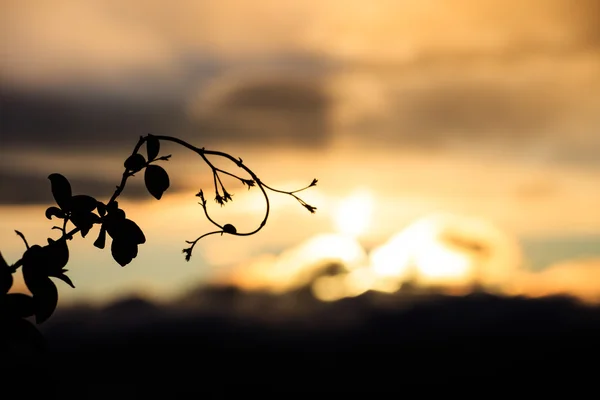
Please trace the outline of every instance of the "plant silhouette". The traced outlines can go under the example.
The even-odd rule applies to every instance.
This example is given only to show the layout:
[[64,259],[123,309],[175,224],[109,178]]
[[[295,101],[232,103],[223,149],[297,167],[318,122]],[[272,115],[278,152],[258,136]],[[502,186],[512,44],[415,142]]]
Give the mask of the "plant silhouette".
[[[202,189],[196,194],[206,217],[216,229],[186,242],[189,246],[183,249],[186,261],[191,259],[194,247],[200,239],[210,235],[221,234],[248,236],[259,232],[266,224],[271,209],[267,191],[290,195],[313,214],[316,208],[303,201],[297,193],[316,185],[316,178],[306,187],[292,191],[277,190],[267,185],[241,160],[223,152],[198,148],[176,137],[148,135],[140,137],[131,155],[125,160],[122,178],[108,202],[104,203],[89,195],[79,194],[74,195],[68,178],[58,173],[49,174],[51,189],[56,205],[48,208],[45,213],[46,218],[59,220],[59,225],[52,227],[61,234],[57,239],[48,238],[47,245],[29,245],[23,233],[16,231],[23,241],[26,249],[21,259],[9,266],[0,252],[0,332],[5,351],[12,352],[20,350],[20,343],[25,342],[35,350],[43,349],[43,338],[35,326],[27,319],[33,317],[36,324],[41,324],[51,317],[56,308],[58,300],[58,290],[52,278],[60,280],[73,288],[74,284],[66,274],[69,257],[68,241],[73,240],[78,233],[85,239],[96,224],[101,229],[93,245],[101,250],[106,247],[107,234],[111,239],[110,250],[113,258],[122,267],[128,265],[138,254],[139,246],[146,242],[145,234],[135,222],[127,217],[117,200],[123,191],[129,178],[144,170],[144,180],[147,191],[159,201],[170,186],[169,174],[157,163],[169,161],[171,155],[159,156],[162,142],[173,142],[199,155],[212,171],[215,195],[214,199],[221,207],[232,200],[232,196],[226,189],[221,177],[225,175],[239,181],[249,189],[255,187],[261,191],[266,204],[265,215],[257,228],[247,232],[240,232],[230,223],[220,224],[209,215],[206,198]],[[228,159],[247,174],[246,178],[217,167],[209,160],[208,156]],[[13,274],[21,267],[25,283],[32,295],[20,293],[9,293],[14,281]],[[146,158],[140,151],[145,143]]]

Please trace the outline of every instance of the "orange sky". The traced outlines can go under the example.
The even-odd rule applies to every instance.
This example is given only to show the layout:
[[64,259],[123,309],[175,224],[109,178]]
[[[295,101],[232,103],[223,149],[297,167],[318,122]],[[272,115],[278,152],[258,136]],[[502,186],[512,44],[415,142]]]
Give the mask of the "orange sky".
[[[291,199],[276,194],[268,228],[253,238],[206,238],[193,263],[185,263],[180,253],[185,241],[208,229],[193,195],[200,187],[210,188],[209,171],[177,148],[169,147],[174,156],[167,166],[173,181],[172,192],[158,204],[145,196],[142,185],[132,186],[125,202],[147,233],[148,244],[131,266],[122,269],[84,240],[73,244],[72,269],[78,290],[64,289],[66,301],[80,295],[104,299],[129,290],[146,290],[167,296],[221,271],[234,271],[258,260],[274,259],[319,235],[340,233],[336,213],[355,192],[369,192],[373,202],[358,242],[366,250],[379,246],[417,220],[442,213],[484,220],[516,243],[523,237],[599,235],[600,155],[600,9],[594,0],[571,2],[564,0],[502,1],[434,0],[372,1],[185,1],[167,7],[157,0],[140,2],[54,0],[31,3],[8,0],[0,2],[0,93],[6,93],[0,149],[0,168],[3,198],[0,207],[0,243],[9,262],[19,257],[23,247],[13,229],[25,231],[33,242],[44,242],[52,223],[43,218],[43,211],[52,201],[45,177],[59,171],[78,183],[73,188],[108,198],[121,173],[122,162],[140,135],[150,132],[184,137],[196,145],[227,151],[244,159],[268,184],[291,190],[319,177],[319,185],[306,192],[305,199],[319,210],[312,216]],[[220,216],[251,226],[261,206],[251,194],[242,191]]]

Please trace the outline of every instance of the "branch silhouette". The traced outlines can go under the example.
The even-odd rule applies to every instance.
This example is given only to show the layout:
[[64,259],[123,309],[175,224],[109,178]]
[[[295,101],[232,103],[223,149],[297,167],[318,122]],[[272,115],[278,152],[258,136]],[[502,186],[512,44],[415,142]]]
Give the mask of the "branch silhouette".
[[[313,214],[317,208],[306,203],[295,194],[318,184],[316,178],[305,188],[293,191],[285,191],[272,188],[261,181],[255,173],[238,158],[226,153],[197,147],[175,137],[149,134],[140,138],[131,154],[125,161],[121,180],[108,202],[104,203],[91,196],[81,194],[73,195],[70,183],[66,177],[58,173],[53,173],[48,176],[56,206],[50,206],[45,213],[46,218],[61,221],[51,229],[61,232],[57,239],[48,238],[48,244],[41,246],[36,244],[30,246],[24,234],[19,231],[14,231],[23,240],[26,250],[21,258],[9,266],[0,252],[0,327],[3,343],[9,347],[11,342],[26,340],[38,347],[44,342],[38,330],[27,318],[34,317],[36,324],[41,324],[51,317],[56,308],[58,300],[58,290],[52,278],[60,280],[73,288],[74,284],[66,274],[69,257],[68,243],[79,233],[84,239],[95,225],[100,225],[100,231],[93,245],[100,249],[105,249],[107,233],[112,240],[110,248],[114,260],[122,267],[126,266],[137,256],[139,246],[146,242],[145,234],[135,222],[127,217],[125,211],[119,207],[118,198],[124,190],[129,179],[144,170],[144,180],[147,191],[159,201],[170,186],[169,174],[157,163],[169,161],[171,154],[160,156],[161,142],[173,142],[199,155],[212,171],[216,203],[222,206],[233,200],[220,177],[226,175],[239,181],[249,189],[256,187],[262,192],[266,206],[263,219],[255,229],[247,232],[239,232],[232,223],[220,224],[209,215],[205,194],[201,188],[196,195],[206,217],[216,230],[201,234],[195,239],[186,241],[189,247],[182,249],[187,262],[191,259],[195,245],[203,238],[215,234],[241,236],[249,236],[257,233],[266,225],[270,211],[268,191],[290,195]],[[228,159],[247,174],[247,178],[217,167],[209,160],[208,156]],[[21,293],[9,293],[14,281],[13,274],[21,267],[25,284],[32,295]],[[146,157],[139,152],[145,143]]]

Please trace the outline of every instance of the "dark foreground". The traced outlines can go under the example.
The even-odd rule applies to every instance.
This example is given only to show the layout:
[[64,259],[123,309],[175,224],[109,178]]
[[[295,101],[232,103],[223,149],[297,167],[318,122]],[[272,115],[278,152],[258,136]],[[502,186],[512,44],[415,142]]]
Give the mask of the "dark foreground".
[[[20,392],[39,397],[39,392],[49,392],[62,399],[139,398],[218,398],[241,395],[290,397],[297,392],[308,393],[319,399],[319,393],[405,393],[416,388],[422,392],[442,388],[476,393],[486,388],[532,386],[548,387],[570,381],[581,384],[594,382],[600,374],[600,309],[581,305],[570,299],[557,297],[540,299],[510,298],[481,294],[456,297],[437,295],[366,295],[329,304],[319,303],[304,292],[278,297],[256,294],[246,294],[228,288],[199,291],[178,304],[160,307],[136,298],[123,301],[104,309],[80,308],[63,311],[43,328],[47,343],[47,353],[31,365],[17,367],[29,371],[28,383],[21,387]],[[5,377],[16,375],[14,367]]]

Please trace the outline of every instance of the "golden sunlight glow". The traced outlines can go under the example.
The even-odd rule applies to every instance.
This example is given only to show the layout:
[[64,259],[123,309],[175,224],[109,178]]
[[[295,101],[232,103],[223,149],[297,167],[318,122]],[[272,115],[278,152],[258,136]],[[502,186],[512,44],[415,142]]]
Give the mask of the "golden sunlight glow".
[[[337,300],[348,297],[355,297],[381,286],[382,291],[386,291],[384,285],[378,285],[378,278],[371,268],[365,267],[359,267],[349,272],[331,276],[322,276],[318,278],[312,283],[311,290],[317,299],[328,302]],[[393,291],[397,291],[398,287],[395,287]]]
[[471,260],[465,255],[451,249],[437,242],[433,241],[429,244],[429,251],[418,254],[415,261],[417,265],[421,281],[433,281],[442,280],[448,283],[456,280],[464,282],[465,278],[469,278],[472,273],[473,266]]
[[[520,254],[513,238],[500,230],[487,220],[473,217],[442,213],[429,215],[411,224],[391,238],[384,244],[368,253],[354,236],[346,234],[322,234],[311,237],[303,243],[276,256],[264,257],[252,263],[244,262],[224,277],[224,281],[249,289],[265,289],[278,293],[309,285],[315,297],[323,301],[335,301],[342,298],[358,296],[370,290],[389,293],[397,292],[408,280],[420,286],[434,286],[452,293],[463,293],[471,289],[474,283],[482,284],[489,288],[501,288],[514,276],[520,261]],[[335,272],[325,272],[333,263],[342,267]],[[350,196],[344,204],[362,204]]]
[[344,281],[338,276],[323,276],[316,279],[312,284],[311,289],[315,297],[320,300],[328,302],[331,301],[335,301],[346,297],[346,289]]
[[471,278],[471,262],[467,255],[454,250],[440,242],[438,238],[438,233],[441,227],[432,219],[423,219],[413,224],[394,236],[384,245],[374,250],[371,255],[372,268],[379,275],[385,277],[394,277],[403,281],[414,277],[421,283],[433,284],[464,283]]
[[[231,283],[247,289],[264,289],[279,293],[294,289],[310,283],[316,273],[329,263],[339,263],[348,271],[353,271],[366,263],[367,256],[362,246],[354,238],[335,234],[319,234],[307,240],[294,248],[289,249],[277,256],[264,256],[251,263],[243,262],[226,274],[217,278],[218,283]],[[336,288],[331,289],[333,283],[324,281],[320,286],[328,286],[321,292],[329,292],[336,291]],[[324,297],[337,297],[334,295],[328,296]]]
[[360,190],[343,199],[339,204],[335,216],[335,223],[338,231],[343,234],[357,237],[365,233],[371,221],[374,201],[371,192],[364,190]]
[[503,283],[519,264],[520,256],[518,248],[513,241],[490,223],[476,218],[445,214],[434,214],[416,222],[392,237],[388,242],[372,251],[370,255],[372,269],[380,276],[405,281],[412,278],[422,285],[466,285],[474,283],[477,278],[480,283],[494,285]]

